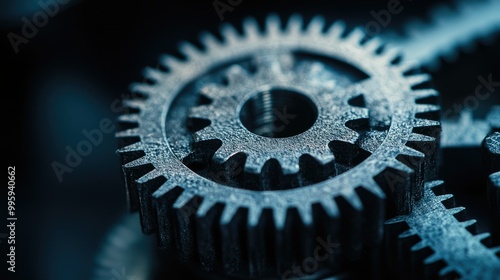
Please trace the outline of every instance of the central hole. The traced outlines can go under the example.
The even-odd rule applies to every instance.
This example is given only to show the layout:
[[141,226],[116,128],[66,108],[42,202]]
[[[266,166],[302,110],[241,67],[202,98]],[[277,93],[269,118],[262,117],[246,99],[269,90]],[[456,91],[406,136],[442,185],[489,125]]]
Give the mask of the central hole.
[[299,93],[293,91],[280,89],[274,89],[266,91],[260,92],[245,102],[240,111],[240,119],[245,128],[254,133],[261,136],[273,138],[281,138],[294,136],[304,132],[312,127],[318,116],[318,112],[315,104],[307,97]]

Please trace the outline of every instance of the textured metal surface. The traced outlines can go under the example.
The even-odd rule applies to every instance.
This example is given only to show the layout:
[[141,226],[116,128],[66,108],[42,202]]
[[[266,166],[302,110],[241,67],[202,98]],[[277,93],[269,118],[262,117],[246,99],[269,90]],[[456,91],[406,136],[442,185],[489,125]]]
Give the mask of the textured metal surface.
[[442,277],[457,277],[461,279],[497,279],[500,274],[500,248],[488,248],[482,243],[491,235],[484,233],[475,235],[475,220],[462,220],[465,207],[454,207],[453,195],[440,193],[443,182],[436,181],[426,184],[426,191],[423,199],[416,203],[411,214],[394,218],[386,222],[386,227],[388,243],[388,256],[393,268],[398,271],[400,276],[412,276],[418,278],[433,279],[437,276]]
[[484,139],[484,146],[486,151],[486,155],[489,171],[491,174],[488,181],[488,196],[491,208],[494,212],[496,216],[500,216],[500,132],[494,132]]
[[[345,37],[341,37],[344,30],[340,22],[326,28],[322,19],[317,16],[304,28],[300,16],[291,17],[285,29],[281,29],[279,17],[271,16],[267,21],[264,33],[253,20],[244,21],[242,35],[228,24],[221,29],[223,43],[208,33],[201,38],[204,50],[200,50],[186,42],[181,45],[184,61],[167,55],[162,61],[168,72],[148,69],[145,75],[155,83],[134,85],[134,90],[146,98],[126,101],[126,105],[137,110],[137,114],[122,115],[119,119],[129,128],[116,134],[126,146],[121,149],[131,209],[140,211],[143,230],[147,233],[158,232],[161,246],[176,251],[181,261],[198,263],[206,271],[222,269],[230,274],[259,275],[276,275],[311,255],[316,237],[332,236],[333,241],[341,244],[342,255],[353,256],[359,255],[363,243],[377,245],[380,241],[386,193],[396,213],[405,214],[410,212],[412,203],[423,196],[423,181],[435,178],[437,139],[440,128],[437,105],[423,103],[424,99],[438,94],[423,85],[429,76],[411,73],[412,66],[401,61],[393,50],[382,47],[378,40],[364,41],[362,32],[355,30]],[[238,111],[246,97],[266,91],[284,88],[307,96],[317,108],[318,118],[308,131],[290,137],[274,138],[247,133],[238,123]],[[346,65],[366,74],[364,79],[352,80],[339,77]],[[199,118],[210,119],[210,125],[192,134],[188,124]],[[309,166],[331,165],[318,174],[300,159],[309,154]],[[239,154],[246,155],[242,173],[229,160],[233,157],[238,167]],[[291,175],[289,186],[280,185],[276,179]],[[336,266],[337,256],[332,255],[325,267]],[[359,96],[364,97],[364,102],[353,102]],[[331,77],[328,83],[317,83],[325,78]],[[365,120],[359,125],[351,120]]]

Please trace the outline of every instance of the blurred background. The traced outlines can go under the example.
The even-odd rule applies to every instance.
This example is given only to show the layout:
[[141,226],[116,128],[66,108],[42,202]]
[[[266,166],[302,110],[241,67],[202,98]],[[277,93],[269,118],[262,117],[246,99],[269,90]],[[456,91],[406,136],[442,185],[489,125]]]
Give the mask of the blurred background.
[[[103,119],[115,120],[118,112],[117,105],[122,98],[131,94],[128,87],[130,83],[141,81],[144,67],[157,65],[160,54],[171,53],[178,55],[177,42],[184,40],[194,42],[202,30],[215,32],[222,22],[239,26],[243,17],[252,16],[261,20],[272,11],[286,17],[295,12],[300,12],[307,18],[320,13],[331,22],[336,19],[344,19],[349,27],[366,24],[374,19],[370,12],[387,9],[388,1],[312,1],[284,0],[268,1],[244,0],[230,11],[224,12],[222,21],[212,1],[146,1],[38,0],[13,1],[7,0],[0,3],[1,51],[1,59],[4,100],[6,123],[4,130],[4,161],[7,166],[16,166],[16,207],[18,219],[16,227],[16,276],[10,273],[0,279],[90,279],[95,263],[95,257],[107,233],[115,222],[127,211],[124,187],[113,131],[103,134],[102,140],[77,164],[58,177],[54,170],[55,162],[65,164],[69,148],[74,150],[86,137],[82,131],[98,129]],[[452,106],[459,97],[469,95],[477,84],[477,75],[499,77],[498,39],[467,52],[460,52],[457,59],[445,62],[439,71],[433,71],[435,86],[442,91],[446,106]],[[484,216],[480,221],[480,230],[494,230],[481,199],[484,194],[477,188],[482,188],[484,179],[480,157],[473,152],[468,161],[454,151],[446,153],[443,176],[456,186],[460,204],[472,208],[469,212]],[[429,9],[440,2],[453,6],[453,1],[419,1],[401,0],[402,12],[393,16],[389,25],[381,30],[380,35],[400,32],[405,23],[416,17],[426,22]],[[49,7],[51,15],[44,17],[41,13],[50,1],[54,5]],[[8,247],[3,238],[0,246],[3,260]],[[26,21],[38,21],[40,27],[26,28]],[[497,94],[484,107],[500,103]],[[485,117],[485,109],[473,113],[476,118]],[[470,202],[470,193],[477,194],[477,202]],[[5,201],[6,191],[1,191],[2,201]],[[0,275],[6,272],[5,261]],[[31,38],[23,36],[24,30]],[[7,214],[2,208],[2,218]]]

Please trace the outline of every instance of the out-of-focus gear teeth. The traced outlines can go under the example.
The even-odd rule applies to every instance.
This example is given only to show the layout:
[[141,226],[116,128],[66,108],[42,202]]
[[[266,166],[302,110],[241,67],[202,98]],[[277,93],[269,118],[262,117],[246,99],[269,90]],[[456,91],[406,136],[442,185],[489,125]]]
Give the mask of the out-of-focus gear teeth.
[[266,19],[266,30],[267,36],[274,37],[274,36],[278,36],[281,31],[281,21],[278,15],[276,14],[270,14]]
[[202,50],[201,50],[191,43],[186,41],[184,41],[180,43],[178,48],[181,53],[193,60],[195,60],[203,54]]
[[[326,36],[337,37],[341,37],[345,31],[346,29],[346,25],[344,21],[338,20],[337,20],[328,28],[326,34],[328,35]],[[370,51],[371,51],[371,49],[367,49]]]
[[318,34],[322,33],[325,27],[325,21],[324,17],[320,16],[314,16],[309,23],[306,28],[307,32],[312,35],[314,34]]
[[487,136],[483,142],[483,148],[485,152],[485,157],[488,167],[489,174],[491,174],[488,179],[487,189],[488,195],[489,204],[492,211],[496,216],[500,216],[500,132],[495,132],[495,131]]
[[245,79],[250,79],[248,71],[238,65],[233,65],[235,66],[231,66],[227,72],[227,76],[229,83],[229,84],[233,84]]
[[430,89],[424,89],[420,90],[416,90],[412,93],[416,98],[418,100],[427,98],[431,97],[435,97],[439,96],[439,94],[436,90]]
[[438,276],[442,277],[454,274],[464,279],[495,279],[500,271],[500,258],[496,255],[496,249],[487,248],[484,244],[484,239],[491,235],[487,233],[474,235],[475,220],[469,220],[461,221],[457,216],[461,218],[465,208],[459,207],[448,209],[443,203],[447,203],[453,197],[449,195],[436,196],[435,192],[438,188],[442,188],[442,181],[436,181],[425,184],[425,195],[421,200],[416,202],[410,214],[393,218],[386,222],[386,240],[388,263],[399,278],[409,274],[427,279],[433,279]]
[[394,47],[390,47],[386,46],[383,51],[379,58],[382,62],[383,63],[387,65],[391,64],[394,61],[400,56],[400,50]]
[[165,67],[168,69],[174,69],[182,67],[183,63],[184,62],[174,56],[168,55],[162,55],[160,59],[160,63]]
[[246,40],[255,40],[259,38],[257,37],[261,37],[261,33],[259,29],[259,25],[257,21],[253,18],[246,18],[243,23],[243,27],[244,33]]
[[130,86],[130,91],[134,93],[139,93],[143,95],[148,96],[152,93],[154,92],[154,87],[151,85],[143,83],[135,83]]
[[412,75],[407,77],[408,80],[411,86],[414,87],[418,86],[431,80],[431,76],[427,74],[415,74],[417,75]]
[[371,52],[375,52],[380,49],[384,45],[383,41],[379,38],[375,37],[376,38],[372,38],[367,42],[365,43],[364,47]]
[[200,42],[202,43],[207,53],[210,53],[216,49],[221,45],[221,42],[212,34],[208,32],[203,32],[199,37]]
[[354,28],[347,36],[345,40],[351,41],[349,42],[354,45],[359,45],[366,36],[366,35],[362,29],[360,28]]
[[236,29],[233,25],[226,23],[221,26],[220,31],[221,34],[224,39],[224,43],[230,45],[240,40],[240,36],[241,37]]
[[144,69],[144,77],[151,80],[155,82],[159,82],[160,81],[165,77],[165,73],[157,69],[149,67],[148,67]]

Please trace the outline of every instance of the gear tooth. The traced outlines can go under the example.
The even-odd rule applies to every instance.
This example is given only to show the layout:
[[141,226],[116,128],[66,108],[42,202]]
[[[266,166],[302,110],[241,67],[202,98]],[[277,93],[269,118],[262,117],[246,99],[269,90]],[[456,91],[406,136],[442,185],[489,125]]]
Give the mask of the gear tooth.
[[406,78],[410,85],[413,87],[420,85],[426,82],[429,82],[431,79],[430,75],[426,74],[417,74],[406,77]]
[[436,180],[434,181],[429,182],[426,184],[426,188],[428,188],[432,190],[433,189],[441,186],[444,185],[444,181],[440,180]]
[[385,47],[383,52],[380,57],[380,58],[383,62],[384,63],[388,65],[397,58],[400,53],[399,49],[398,49],[394,47]]
[[397,224],[406,222],[406,220],[405,216],[398,216],[393,218],[392,218],[386,221],[385,224],[388,225]]
[[328,198],[328,197],[319,201],[322,207],[329,217],[336,218],[340,216],[340,212],[338,206],[332,198]]
[[213,113],[212,115],[213,110],[212,106],[208,105],[199,105],[201,106],[192,107],[189,111],[189,118],[193,118],[204,119],[210,120],[213,115]]
[[[428,243],[426,241],[422,240],[423,241],[418,242],[414,245],[411,247],[411,251],[415,252],[418,251],[428,248],[429,248]],[[417,235],[414,231],[412,235],[408,235],[407,237],[413,236],[417,236]]]
[[120,138],[137,137],[141,136],[140,135],[140,132],[138,128],[131,128],[133,129],[129,129],[122,131],[120,131],[115,134],[115,137]]
[[274,224],[277,230],[282,230],[286,227],[285,226],[287,215],[287,209],[286,209],[282,207],[274,207],[272,210]]
[[297,210],[303,224],[307,226],[309,226],[313,224],[313,216],[312,209],[308,207],[310,206],[308,205],[305,204],[297,206]]
[[456,272],[454,268],[450,266],[446,266],[440,270],[439,273],[440,276],[443,277],[451,273],[452,273]]
[[118,116],[118,121],[124,123],[137,123],[137,125],[140,121],[140,119],[139,115],[135,114],[125,114]]
[[354,45],[360,45],[362,41],[366,36],[365,32],[360,28],[358,27],[356,27],[347,35],[346,40],[350,42]]
[[[409,229],[403,232],[398,235],[398,238],[402,239],[414,236],[416,235],[416,233],[413,229]],[[420,243],[422,243],[421,241]],[[418,246],[418,243],[417,244]]]
[[425,119],[415,118],[413,122],[413,126],[416,127],[427,127],[440,126],[440,122],[439,121],[429,120]]
[[446,194],[444,195],[436,196],[436,199],[441,202],[451,199],[454,197],[452,194]]
[[200,91],[201,94],[213,100],[214,99],[219,98],[220,92],[221,94],[222,89],[221,87],[215,84],[210,84],[203,86]]
[[247,172],[255,174],[260,174],[263,168],[266,161],[262,160],[261,160],[257,157],[248,155],[245,162],[244,168]]
[[415,172],[409,167],[403,163],[396,159],[391,159],[393,160],[388,161],[388,167],[390,167],[399,171],[406,172],[404,173],[411,174]]
[[239,208],[233,205],[227,204],[226,204],[221,215],[220,224],[222,225],[226,225],[230,223],[232,223],[231,222],[238,211]]
[[263,213],[261,208],[259,207],[250,207],[248,210],[248,223],[249,227],[255,227],[258,225],[260,218],[262,214]]
[[202,43],[207,52],[211,52],[213,50],[218,49],[221,44],[219,40],[211,33],[207,32],[203,32],[199,37],[200,42]]
[[419,62],[414,60],[405,59],[396,67],[400,72],[405,73],[407,73],[413,70],[419,69],[420,67],[420,66]]
[[416,133],[411,133],[408,139],[408,142],[432,142],[436,141],[436,138],[421,134]]
[[153,169],[153,170],[140,177],[140,178],[136,180],[138,184],[143,184],[156,179],[160,177],[163,177],[162,173],[158,170],[157,169]]
[[266,19],[266,31],[268,36],[276,36],[280,34],[281,32],[281,24],[280,17],[276,14],[270,14]]
[[433,254],[428,257],[424,259],[424,264],[428,265],[431,264],[435,263],[442,260],[442,258],[439,254],[435,253]]
[[357,211],[361,211],[364,209],[363,204],[360,198],[356,192],[352,192],[349,196],[345,197],[347,202],[351,205],[351,207]]
[[455,215],[459,213],[460,213],[465,210],[465,207],[454,207],[456,208],[452,208],[447,210],[451,215]]
[[142,142],[137,142],[130,145],[124,147],[117,150],[117,153],[121,154],[130,153],[139,152],[143,151],[144,148],[143,147]]
[[356,131],[348,127],[344,124],[344,130],[342,131],[343,133],[338,137],[337,141],[339,141],[355,145],[356,143],[360,137],[360,134]]
[[195,197],[191,192],[184,190],[181,194],[175,201],[172,206],[172,208],[177,209],[181,209],[186,206],[189,202],[195,198]]
[[253,40],[253,39],[258,37],[262,35],[261,34],[259,30],[259,25],[257,21],[253,18],[245,18],[243,22],[243,28],[245,36],[247,39],[248,40]]
[[221,26],[220,31],[220,32],[222,35],[226,44],[231,45],[241,40],[238,32],[235,27],[231,24],[227,23],[225,23]]
[[227,74],[226,73],[230,85],[233,84],[238,83],[238,82],[247,80],[249,77],[249,75],[247,71],[242,67],[238,65],[233,65],[228,69]]
[[183,63],[182,62],[182,61],[175,57],[170,55],[162,55],[160,58],[160,63],[164,66],[169,69],[175,69],[180,68]]
[[205,141],[217,139],[211,126],[208,126],[194,133],[193,134],[194,141],[197,142]]
[[366,50],[372,53],[375,52],[383,46],[383,43],[381,39],[376,37],[371,39],[365,44],[365,49],[368,49]]
[[487,232],[483,233],[481,233],[474,236],[474,240],[475,239],[479,241],[482,241],[487,239],[490,238],[491,238],[491,234]]
[[168,178],[152,195],[152,197],[155,199],[159,199],[171,193],[174,189],[178,189],[180,188],[179,185],[175,179],[171,178]]
[[493,253],[498,255],[499,253],[500,255],[500,246],[496,247],[491,248],[491,250]]
[[191,43],[186,41],[181,41],[183,42],[179,43],[179,48],[180,52],[190,59],[194,59],[199,57],[202,55],[202,51],[195,46]]
[[143,110],[145,106],[145,103],[142,101],[135,99],[126,99],[122,101],[124,106],[130,108],[141,110]]
[[366,108],[362,108],[351,106],[350,110],[349,119],[351,120],[368,119],[369,117],[369,110]]
[[314,158],[314,160],[315,160],[322,165],[326,165],[333,162],[335,159],[335,157],[329,148],[327,147],[325,150],[320,153],[309,153],[310,156]]
[[441,108],[441,107],[437,105],[425,104],[416,104],[416,113],[420,113],[433,112],[439,111]]
[[215,162],[220,163],[226,162],[230,158],[234,155],[234,154],[233,150],[228,148],[226,145],[222,144],[222,146],[217,149],[214,154],[212,158]]
[[473,219],[470,220],[462,222],[461,223],[462,226],[467,229],[475,227],[477,223],[477,220]]
[[132,168],[141,166],[145,165],[150,164],[150,161],[146,158],[148,157],[144,156],[140,158],[132,161],[122,166],[125,168]]
[[149,79],[155,82],[158,82],[164,79],[165,75],[163,72],[155,68],[147,67],[143,70],[143,76],[144,74],[145,78]]
[[293,34],[297,34],[301,32],[303,25],[303,19],[301,15],[299,14],[294,14],[289,18],[288,23],[286,28],[286,32],[290,35]]
[[134,93],[138,93],[148,96],[153,92],[154,92],[154,87],[148,84],[142,83],[132,83],[130,87],[130,91]]
[[381,188],[376,182],[376,181],[372,179],[367,179],[363,184],[364,188],[370,192],[377,197],[381,199],[386,199],[386,195]]
[[298,160],[294,161],[288,161],[278,160],[280,166],[283,174],[287,175],[288,174],[296,174],[298,171],[299,173],[300,168]]
[[325,19],[321,16],[314,16],[311,20],[307,27],[307,31],[312,34],[321,34],[325,26]]
[[198,217],[202,217],[206,216],[209,211],[214,207],[216,206],[217,202],[206,198],[204,198],[198,208],[196,212],[196,214]]
[[409,157],[424,158],[425,156],[425,154],[421,153],[421,152],[407,146],[405,146],[400,150],[400,154],[402,155],[411,156]]
[[346,26],[345,22],[340,20],[337,20],[329,27],[327,31],[327,35],[331,38],[335,38],[336,39],[341,37],[345,30]]
[[436,97],[439,96],[439,92],[433,89],[418,89],[412,91],[412,95],[414,96],[416,100],[421,99],[432,97]]

